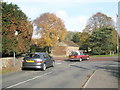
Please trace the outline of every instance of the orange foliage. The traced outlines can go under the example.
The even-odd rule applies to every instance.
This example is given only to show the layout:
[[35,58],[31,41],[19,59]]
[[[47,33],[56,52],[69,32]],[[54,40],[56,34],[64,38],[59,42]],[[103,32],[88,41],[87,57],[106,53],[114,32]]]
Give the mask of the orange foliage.
[[48,46],[53,47],[57,41],[61,41],[64,40],[64,39],[66,35],[66,31],[67,31],[64,24],[61,19],[56,16],[56,15],[49,13],[45,13],[43,14],[39,17],[34,20],[34,22],[37,27],[38,33],[39,33],[43,36],[38,40],[38,45],[42,47],[44,47]]

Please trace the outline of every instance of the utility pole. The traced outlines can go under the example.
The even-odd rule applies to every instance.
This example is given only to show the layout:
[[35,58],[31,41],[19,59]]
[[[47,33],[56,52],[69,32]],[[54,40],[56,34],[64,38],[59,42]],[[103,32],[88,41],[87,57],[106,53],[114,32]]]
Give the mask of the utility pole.
[[118,3],[118,9],[117,22],[116,24],[117,28],[117,33],[118,31],[117,38],[117,51],[119,54],[119,43],[120,31],[120,0]]

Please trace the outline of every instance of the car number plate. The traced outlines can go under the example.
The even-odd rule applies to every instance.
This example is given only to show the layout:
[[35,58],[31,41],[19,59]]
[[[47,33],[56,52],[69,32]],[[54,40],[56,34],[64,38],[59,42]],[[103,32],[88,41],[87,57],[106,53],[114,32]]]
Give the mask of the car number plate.
[[76,58],[73,56],[71,56],[71,58]]
[[28,60],[25,62],[34,62],[34,60]]

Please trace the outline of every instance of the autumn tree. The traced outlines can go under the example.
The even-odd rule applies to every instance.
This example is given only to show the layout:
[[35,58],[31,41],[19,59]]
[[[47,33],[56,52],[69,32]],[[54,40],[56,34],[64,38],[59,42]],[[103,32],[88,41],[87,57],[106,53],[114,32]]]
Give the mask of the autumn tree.
[[93,16],[89,18],[88,22],[84,30],[82,31],[87,32],[90,34],[92,34],[93,31],[96,30],[100,29],[104,27],[114,28],[112,27],[114,27],[114,23],[111,17],[109,17],[106,15],[100,12],[97,13],[93,15]]
[[41,37],[38,41],[38,45],[41,47],[53,47],[56,43],[56,42],[64,40],[64,39],[66,35],[66,29],[64,24],[61,19],[56,16],[55,14],[51,13],[45,13],[43,14],[39,17],[34,20],[34,25],[38,28],[36,28],[38,33],[40,33]]
[[90,34],[86,32],[82,32],[82,34],[81,32],[79,38],[80,36],[80,43],[79,43],[81,51],[82,50],[86,50],[88,52],[89,45],[88,41],[89,43],[88,39],[89,41]]
[[[11,3],[12,4],[8,4],[4,2],[2,4],[2,51],[3,55],[7,55],[5,54],[10,55],[14,53],[12,52],[16,52],[18,54],[24,53],[29,51],[28,50],[29,48],[32,35],[32,33],[33,29],[30,21],[28,21],[28,19],[26,15],[22,12],[18,6]],[[17,33],[19,34],[16,34]]]
[[89,47],[88,40],[90,36],[91,35],[86,32],[81,32],[83,33],[80,32],[75,34],[74,33],[72,40],[72,41],[78,45],[79,45],[80,49],[83,50],[87,50],[88,52],[88,45]]

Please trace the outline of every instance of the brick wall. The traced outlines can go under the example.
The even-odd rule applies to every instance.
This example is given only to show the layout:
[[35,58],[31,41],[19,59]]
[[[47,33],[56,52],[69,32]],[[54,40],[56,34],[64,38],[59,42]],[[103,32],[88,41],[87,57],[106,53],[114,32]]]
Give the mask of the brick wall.
[[66,51],[67,47],[63,46],[57,46],[53,47],[53,48],[52,52],[53,56],[57,56],[66,55]]
[[72,50],[73,51],[79,50],[79,47],[66,46],[55,46],[54,48],[53,46],[52,55],[55,56],[68,56]]

